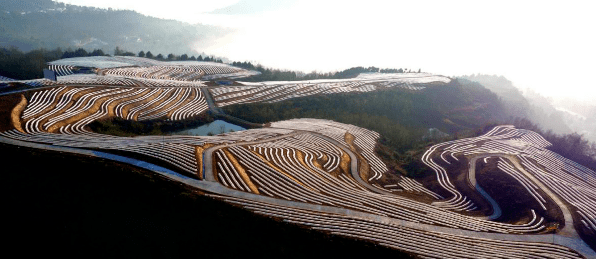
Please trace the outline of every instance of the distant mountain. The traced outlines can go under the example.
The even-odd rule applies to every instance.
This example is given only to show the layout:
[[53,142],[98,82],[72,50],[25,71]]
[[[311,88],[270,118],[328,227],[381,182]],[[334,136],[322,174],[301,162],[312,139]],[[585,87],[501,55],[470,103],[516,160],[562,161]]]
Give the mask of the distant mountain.
[[218,9],[214,10],[209,13],[214,14],[232,14],[230,15],[238,14],[242,15],[251,14],[259,14],[268,11],[279,9],[285,7],[289,7],[298,1],[296,0],[259,0],[258,2],[253,0],[242,0],[234,4]]
[[165,55],[169,53],[195,55],[200,54],[200,46],[231,32],[230,30],[201,24],[193,25],[173,20],[167,20],[146,16],[133,11],[105,9],[90,7],[84,7],[53,2],[52,0],[1,0],[0,5],[0,47],[15,46],[24,51],[41,48],[52,49],[58,47],[84,48],[88,50],[99,49],[111,54],[116,46],[128,51],[137,52],[142,50],[149,51],[156,54],[161,53]]
[[560,134],[568,134],[574,132],[564,120],[567,115],[562,111],[555,109],[550,100],[534,92],[530,91],[523,93],[507,79],[503,76],[489,75],[477,74],[479,75],[464,76],[459,78],[479,83],[499,96],[501,99],[509,116],[513,117],[526,118],[541,126],[545,130],[550,130],[555,133]]
[[572,130],[584,136],[588,140],[596,144],[596,104],[588,102],[581,102],[567,98],[561,99],[553,100],[552,103],[556,110],[564,114],[564,121]]

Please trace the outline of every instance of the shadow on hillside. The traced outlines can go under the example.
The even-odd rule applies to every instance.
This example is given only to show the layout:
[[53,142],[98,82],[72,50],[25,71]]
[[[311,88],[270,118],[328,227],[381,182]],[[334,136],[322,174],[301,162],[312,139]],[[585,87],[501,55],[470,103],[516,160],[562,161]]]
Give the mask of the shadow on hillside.
[[24,257],[59,254],[63,257],[82,258],[96,257],[173,258],[236,258],[254,255],[260,258],[304,258],[314,256],[323,256],[329,258],[352,258],[357,256],[407,258],[408,254],[369,243],[318,232],[257,215],[243,209],[201,195],[177,183],[167,181],[138,168],[105,160],[63,153],[43,151],[1,144],[0,148],[5,152],[4,160],[18,166],[3,178],[3,188],[7,194],[4,201],[4,214],[8,219],[3,234],[9,241],[5,243],[6,252]]

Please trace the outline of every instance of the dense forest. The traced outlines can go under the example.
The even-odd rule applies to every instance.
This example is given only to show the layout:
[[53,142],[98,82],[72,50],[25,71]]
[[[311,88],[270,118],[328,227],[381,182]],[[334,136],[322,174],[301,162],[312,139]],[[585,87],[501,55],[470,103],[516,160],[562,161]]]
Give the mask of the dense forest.
[[480,84],[493,92],[499,96],[509,114],[515,114],[520,117],[526,117],[530,116],[530,105],[521,92],[517,87],[513,86],[512,82],[501,76],[487,75],[477,74],[479,75],[462,76],[457,78],[463,84]]
[[43,78],[43,70],[48,67],[46,63],[51,61],[60,59],[64,53],[61,49],[47,50],[43,49],[35,50],[24,53],[16,48],[12,47],[10,48],[0,48],[0,76],[6,77],[19,80],[25,80],[30,79]]
[[469,130],[479,128],[488,123],[506,120],[503,109],[496,95],[482,87],[472,87],[461,85],[455,80],[450,83],[436,87],[429,87],[421,92],[412,92],[394,88],[364,93],[350,93],[298,98],[276,103],[258,103],[227,106],[223,109],[229,114],[250,121],[260,123],[304,117],[313,118],[330,119],[344,123],[352,124],[379,132],[383,135],[392,146],[403,151],[422,141],[423,137],[431,127],[450,134],[461,134]]

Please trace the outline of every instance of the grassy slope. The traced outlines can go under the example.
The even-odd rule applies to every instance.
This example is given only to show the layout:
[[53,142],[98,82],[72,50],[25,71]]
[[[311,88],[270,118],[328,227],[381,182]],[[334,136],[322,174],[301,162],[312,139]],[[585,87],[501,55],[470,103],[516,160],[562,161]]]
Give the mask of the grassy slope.
[[368,243],[325,234],[259,216],[240,208],[200,195],[176,183],[166,181],[137,168],[119,164],[109,161],[62,153],[42,151],[1,144],[0,148],[4,151],[3,161],[11,161],[16,167],[4,166],[12,169],[4,174],[1,188],[5,191],[3,213],[8,219],[2,233],[11,240],[4,244],[8,253],[15,252],[24,257],[59,254],[65,257],[143,257],[147,258],[232,257],[254,255],[264,258],[302,258],[314,255],[340,257],[353,257],[361,255],[376,257],[385,256],[404,258],[405,254]]
[[445,85],[430,87],[420,92],[412,92],[399,89],[391,89],[362,93],[352,93],[312,96],[292,99],[275,103],[258,103],[227,106],[223,108],[227,114],[252,122],[261,123],[297,118],[314,118],[329,119],[344,123],[351,124],[379,132],[386,140],[386,144],[401,151],[408,150],[416,144],[421,142],[422,136],[427,133],[429,128],[437,128],[442,131],[451,134],[463,134],[504,119],[503,109],[496,95],[484,88],[476,86],[471,87],[459,85],[456,81]]

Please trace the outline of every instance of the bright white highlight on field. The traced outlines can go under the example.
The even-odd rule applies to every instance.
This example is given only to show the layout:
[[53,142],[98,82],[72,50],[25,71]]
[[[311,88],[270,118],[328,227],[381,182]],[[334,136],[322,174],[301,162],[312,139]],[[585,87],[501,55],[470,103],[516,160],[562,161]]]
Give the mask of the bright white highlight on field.
[[477,73],[504,75],[520,87],[529,88],[548,96],[567,96],[587,100],[596,100],[596,84],[592,78],[596,67],[596,39],[593,32],[596,18],[591,11],[596,9],[593,1],[548,2],[544,1],[425,1],[314,1],[275,1],[275,9],[268,0],[242,1],[137,1],[111,0],[105,1],[65,0],[73,4],[136,10],[141,13],[164,18],[236,28],[237,32],[216,41],[218,45],[207,45],[197,42],[198,51],[239,61],[255,61],[269,67],[307,71],[316,70],[322,72],[345,69],[354,66],[369,66],[420,69],[449,76]]

